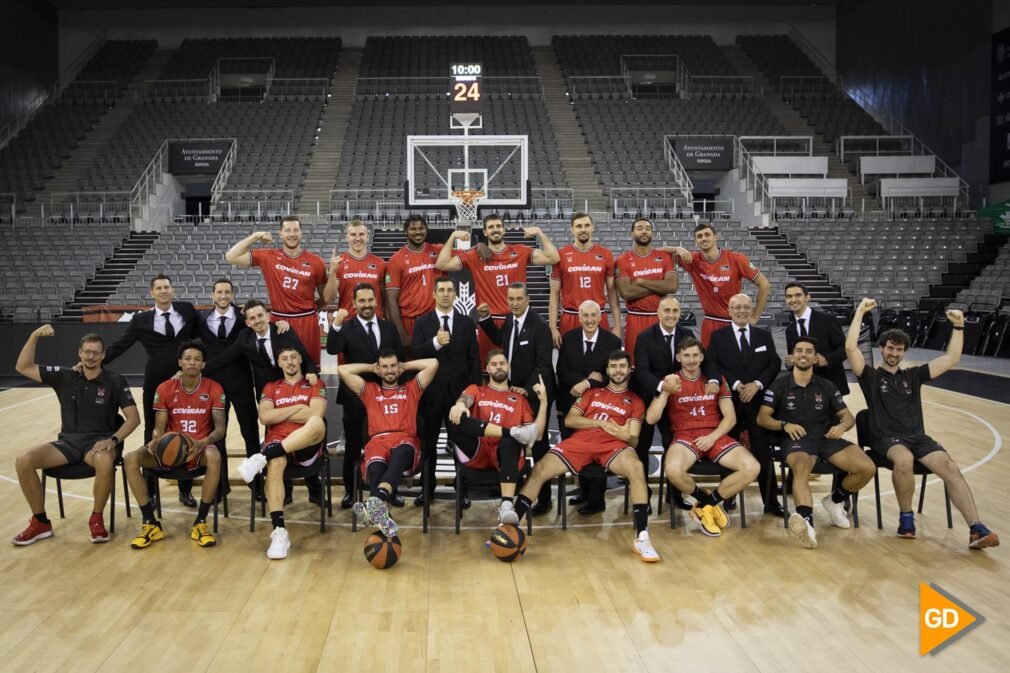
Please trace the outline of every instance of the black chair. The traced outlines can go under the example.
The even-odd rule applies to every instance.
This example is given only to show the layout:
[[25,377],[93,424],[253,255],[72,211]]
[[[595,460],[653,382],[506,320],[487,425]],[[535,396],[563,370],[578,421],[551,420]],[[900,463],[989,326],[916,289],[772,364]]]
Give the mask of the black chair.
[[[789,489],[787,485],[791,483],[793,477],[792,472],[784,459],[779,453],[779,447],[775,446],[773,452],[773,459],[780,461],[783,502],[783,518],[784,528],[788,528],[789,511],[788,507]],[[826,461],[818,459],[811,470],[811,475],[832,475],[832,483],[847,476],[847,472]],[[859,528],[858,501],[858,492],[852,495],[851,508],[854,528]]]
[[[192,479],[206,476],[207,466],[200,466],[194,470],[190,470],[183,466],[161,469],[156,468],[152,469],[146,468],[142,470],[144,477],[154,484],[155,489],[152,495],[156,500],[157,515],[160,520],[162,514],[162,501],[160,489],[160,480],[181,480]],[[225,490],[227,483],[227,476],[222,469],[217,493],[213,506],[213,532],[218,533],[218,503],[219,497],[223,505],[225,518],[229,517],[227,496]]]
[[[880,468],[893,470],[893,464],[888,459],[869,449],[869,419],[867,410],[856,413],[857,440],[860,446],[865,448],[867,453],[874,463],[878,470],[874,475],[874,491],[876,503],[876,513],[878,530],[883,528],[882,519],[879,472]],[[920,515],[923,510],[926,486],[928,477],[933,474],[931,470],[916,459],[913,464],[913,474],[922,476],[917,511]],[[948,489],[944,482],[944,494],[948,529],[953,527],[953,521],[951,503]]]
[[[498,471],[493,469],[473,469],[456,463],[455,490],[455,533],[460,535],[460,523],[463,516],[463,498],[469,487],[479,487],[494,488],[500,484]],[[527,456],[516,484],[517,494],[532,468],[532,460]],[[532,516],[526,516],[527,535],[532,535]],[[455,457],[455,447],[450,443],[449,450]]]
[[[429,475],[422,465],[419,469],[421,476],[422,518],[422,533],[428,533],[430,512],[430,494],[433,493],[434,487],[429,481]],[[363,456],[355,462],[352,486],[356,501],[360,502],[364,501],[364,480],[361,476],[361,467]],[[352,532],[357,532],[357,514],[352,510]]]
[[[321,454],[311,465],[305,466],[297,465],[289,462],[284,471],[282,478],[286,481],[318,476],[321,478],[321,484],[319,508],[320,532],[325,532],[325,519],[328,514],[332,519],[332,501],[330,489],[330,456],[325,435],[321,445]],[[253,533],[255,529],[256,501],[256,492],[265,492],[265,477],[262,473],[256,475],[251,485],[250,494],[250,520],[249,529]],[[265,497],[260,503],[260,516],[266,516],[266,502]]]
[[[688,474],[693,477],[695,476],[718,477],[720,480],[732,474],[733,471],[716,463],[706,460],[702,460],[697,462],[688,470]],[[745,496],[746,488],[737,494],[739,509],[741,528],[747,528],[746,513],[746,501]],[[670,525],[671,529],[676,529],[676,523],[678,508],[670,506]],[[664,472],[662,481],[667,481]],[[665,465],[665,452],[663,464]]]

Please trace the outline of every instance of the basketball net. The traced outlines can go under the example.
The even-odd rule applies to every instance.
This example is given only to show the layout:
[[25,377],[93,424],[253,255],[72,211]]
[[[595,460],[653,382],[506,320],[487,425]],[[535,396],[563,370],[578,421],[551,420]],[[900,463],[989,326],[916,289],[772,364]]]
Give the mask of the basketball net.
[[450,199],[456,207],[457,216],[456,221],[457,228],[464,229],[472,229],[477,219],[478,202],[485,196],[485,192],[475,189],[464,189],[462,190],[454,190],[451,194]]

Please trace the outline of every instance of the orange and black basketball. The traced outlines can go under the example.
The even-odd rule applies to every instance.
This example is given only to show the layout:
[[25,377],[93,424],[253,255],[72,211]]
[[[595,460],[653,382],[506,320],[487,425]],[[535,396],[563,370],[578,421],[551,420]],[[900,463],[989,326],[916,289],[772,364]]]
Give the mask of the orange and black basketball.
[[364,553],[367,560],[377,569],[387,569],[395,565],[401,556],[402,546],[398,536],[394,536],[390,540],[381,531],[375,530],[368,537],[364,546]]
[[521,558],[524,554],[527,548],[526,536],[522,529],[514,525],[508,524],[500,524],[492,533],[490,539],[490,550],[501,562],[512,562]]
[[156,444],[154,452],[155,457],[161,466],[167,468],[181,466],[186,462],[191,446],[191,439],[186,435],[181,433],[171,432],[162,436]]

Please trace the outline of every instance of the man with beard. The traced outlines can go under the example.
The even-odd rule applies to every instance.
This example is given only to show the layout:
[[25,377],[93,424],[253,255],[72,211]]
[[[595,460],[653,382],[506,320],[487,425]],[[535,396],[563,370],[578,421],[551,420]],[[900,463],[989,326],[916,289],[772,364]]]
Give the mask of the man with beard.
[[812,498],[808,483],[811,472],[818,459],[832,464],[848,473],[821,502],[834,526],[847,529],[851,527],[845,508],[846,501],[857,493],[873,476],[876,469],[871,459],[857,446],[842,438],[843,434],[855,424],[854,418],[845,405],[840,392],[831,381],[813,373],[817,359],[816,342],[810,336],[799,336],[791,353],[792,371],[778,378],[765,392],[758,422],[768,431],[783,432],[782,454],[793,473],[792,492],[796,510],[789,518],[789,532],[807,548],[814,549],[817,543],[813,520]]
[[243,460],[236,469],[247,484],[266,467],[265,493],[273,527],[267,557],[274,560],[286,558],[291,543],[284,521],[285,488],[282,476],[289,462],[302,466],[309,466],[321,458],[326,431],[324,418],[327,402],[325,385],[320,381],[311,384],[303,374],[303,356],[294,347],[282,347],[278,355],[278,365],[283,373],[283,378],[267,384],[259,404],[259,418],[267,430],[261,451]]
[[653,228],[651,221],[645,218],[638,218],[633,222],[632,231],[633,248],[620,256],[616,263],[616,288],[625,301],[627,309],[627,315],[624,332],[625,350],[634,365],[635,345],[638,335],[657,321],[657,310],[662,297],[676,292],[679,284],[676,268],[669,253],[652,248]]
[[[577,212],[572,215],[571,224],[574,242],[559,251],[560,261],[552,266],[548,316],[554,347],[560,349],[563,335],[580,326],[579,309],[587,299],[593,301],[601,308],[609,305],[613,321],[612,333],[620,339],[621,333],[619,298],[615,287],[613,253],[608,249],[593,242],[594,222],[588,213]],[[599,321],[604,329],[611,329],[607,315],[603,312]]]
[[[666,456],[663,475],[681,492],[690,494],[698,501],[690,514],[705,535],[720,538],[721,531],[729,526],[729,519],[719,504],[740,492],[757,477],[761,467],[749,451],[728,435],[736,420],[730,391],[722,380],[716,393],[708,392],[708,382],[700,370],[704,356],[700,344],[693,336],[682,338],[677,346],[676,358],[681,366],[680,374],[670,374],[665,380],[666,384],[647,409],[646,422],[656,424],[665,413],[675,434]],[[710,493],[701,489],[689,474],[691,467],[701,459],[716,463],[732,471]]]
[[[403,477],[416,473],[420,467],[421,447],[417,432],[417,416],[419,403],[425,387],[430,383],[439,367],[438,359],[431,358],[401,363],[395,350],[388,348],[379,351],[377,361],[373,363],[344,364],[337,368],[343,387],[360,398],[367,412],[369,441],[365,446],[360,475],[370,490],[370,496],[365,503],[354,502],[354,512],[367,524],[375,524],[388,539],[395,536],[398,530],[396,523],[390,518],[388,509],[392,495]],[[404,372],[418,372],[413,379],[403,384],[397,383]],[[366,373],[373,374],[379,377],[381,384],[366,381],[360,376]]]
[[472,469],[493,469],[498,471],[502,502],[499,511],[499,516],[512,509],[518,477],[525,459],[525,449],[541,438],[545,431],[548,405],[546,388],[541,380],[532,387],[540,403],[535,420],[532,410],[525,397],[509,390],[509,362],[501,349],[491,349],[486,366],[490,379],[486,386],[469,385],[449,411],[448,436],[460,464]]
[[587,464],[596,463],[629,481],[635,533],[633,550],[643,562],[656,562],[660,560],[649,539],[647,493],[644,469],[634,450],[645,409],[643,401],[628,388],[631,371],[630,359],[625,351],[617,350],[608,355],[607,370],[608,386],[588,390],[574,403],[565,420],[565,425],[574,430],[574,434],[551,449],[536,465],[515,501],[514,509],[501,512],[502,523],[517,525],[531,508],[532,500],[539,492],[543,484],[566,472],[579,473]]
[[416,319],[434,308],[434,297],[435,281],[443,274],[434,267],[442,244],[427,242],[428,227],[425,218],[418,214],[409,215],[404,224],[404,232],[407,240],[406,244],[391,256],[386,266],[385,286],[386,290],[385,303],[388,319],[397,328],[402,344],[410,344]]
[[[457,230],[452,232],[438,256],[435,267],[444,272],[460,271],[465,268],[471,271],[476,291],[476,304],[488,304],[491,317],[497,327],[501,328],[509,312],[506,295],[508,287],[517,282],[525,284],[528,264],[541,265],[556,264],[560,258],[557,250],[547,235],[536,226],[523,229],[525,238],[538,238],[540,249],[535,249],[525,245],[504,243],[505,227],[501,215],[489,214],[483,218],[483,231],[490,254],[486,260],[475,247],[453,258],[452,253],[456,240],[468,241],[471,233]],[[478,332],[478,344],[482,363],[486,362],[487,354],[495,345],[486,333]]]
[[922,365],[906,368],[899,367],[910,344],[910,337],[899,329],[888,329],[877,338],[884,364],[876,368],[868,367],[858,345],[859,333],[865,314],[877,306],[876,300],[864,298],[854,313],[845,344],[848,361],[867,402],[869,418],[870,449],[892,463],[892,477],[900,512],[897,536],[914,540],[916,533],[912,502],[914,487],[913,466],[916,459],[943,480],[952,501],[970,526],[969,547],[975,550],[999,545],[999,538],[980,521],[972,493],[957,464],[942,446],[925,433],[921,397],[921,385],[948,371],[959,363],[963,347],[964,315],[960,310],[948,309],[946,315],[953,328],[946,354]]
[[273,321],[287,320],[317,368],[321,360],[320,330],[316,306],[330,303],[337,298],[337,278],[327,277],[326,265],[319,256],[303,249],[301,226],[297,216],[287,216],[281,219],[279,236],[282,244],[280,248],[249,250],[256,243],[272,243],[273,235],[266,231],[256,232],[234,245],[225,255],[225,259],[234,266],[239,268],[260,267],[266,283]]

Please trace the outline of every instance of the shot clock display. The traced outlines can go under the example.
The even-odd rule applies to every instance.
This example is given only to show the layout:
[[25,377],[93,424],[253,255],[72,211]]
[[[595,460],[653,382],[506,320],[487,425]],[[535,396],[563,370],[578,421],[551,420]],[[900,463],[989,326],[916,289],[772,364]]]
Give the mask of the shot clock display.
[[450,113],[482,113],[483,107],[483,88],[481,80],[483,72],[482,64],[476,63],[460,63],[450,65]]

